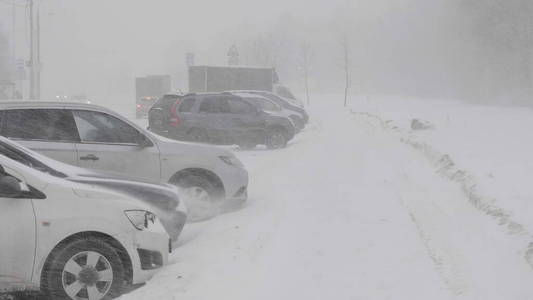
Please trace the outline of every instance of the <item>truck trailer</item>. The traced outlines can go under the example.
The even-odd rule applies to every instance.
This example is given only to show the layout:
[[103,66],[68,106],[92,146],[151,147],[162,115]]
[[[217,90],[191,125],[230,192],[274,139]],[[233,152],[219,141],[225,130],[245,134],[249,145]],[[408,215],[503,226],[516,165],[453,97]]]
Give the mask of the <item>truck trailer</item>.
[[217,92],[243,90],[267,91],[272,92],[282,97],[292,100],[297,101],[288,88],[280,84],[278,76],[274,68],[270,67],[229,66],[189,66],[189,92],[193,93],[208,92]]
[[136,118],[146,117],[149,110],[154,103],[162,96],[167,93],[171,92],[171,79],[170,75],[150,75],[152,76],[139,77],[135,79],[136,99]]

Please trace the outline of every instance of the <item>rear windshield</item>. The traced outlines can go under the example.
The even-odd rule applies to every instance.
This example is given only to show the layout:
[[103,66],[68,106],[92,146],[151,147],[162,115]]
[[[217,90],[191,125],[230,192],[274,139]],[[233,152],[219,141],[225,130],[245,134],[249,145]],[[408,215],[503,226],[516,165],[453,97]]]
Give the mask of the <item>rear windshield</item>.
[[157,108],[161,108],[164,110],[169,110],[178,100],[179,102],[180,97],[176,95],[177,96],[171,95],[165,95],[157,101],[157,103],[152,107]]

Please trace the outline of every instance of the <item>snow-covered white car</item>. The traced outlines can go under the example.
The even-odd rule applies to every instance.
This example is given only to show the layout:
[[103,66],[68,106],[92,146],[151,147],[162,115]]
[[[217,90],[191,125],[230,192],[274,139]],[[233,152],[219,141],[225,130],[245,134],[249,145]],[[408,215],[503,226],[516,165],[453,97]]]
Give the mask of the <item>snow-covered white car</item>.
[[101,188],[105,188],[117,192],[144,202],[159,218],[173,241],[176,241],[182,231],[187,219],[187,209],[183,201],[179,199],[177,188],[169,184],[153,183],[141,181],[123,176],[119,176],[85,169],[65,164],[42,155],[4,137],[0,136],[0,154],[40,171],[64,178],[70,181],[97,186]]
[[119,114],[105,108],[88,104],[58,102],[10,101],[0,103],[0,135],[17,141],[29,148],[59,161],[84,168],[117,173],[150,181],[167,182],[182,188],[190,215],[194,218],[195,208],[222,203],[218,199],[226,199],[229,203],[242,202],[247,199],[248,174],[241,162],[230,151],[212,146],[174,141],[154,134],[143,129]]
[[127,196],[94,186],[72,182],[63,178],[53,170],[44,172],[26,165],[0,154],[0,292],[42,290],[54,299],[78,299],[98,300],[119,295],[127,285],[144,283],[161,267],[167,263],[169,247],[169,237],[156,215],[141,202]]

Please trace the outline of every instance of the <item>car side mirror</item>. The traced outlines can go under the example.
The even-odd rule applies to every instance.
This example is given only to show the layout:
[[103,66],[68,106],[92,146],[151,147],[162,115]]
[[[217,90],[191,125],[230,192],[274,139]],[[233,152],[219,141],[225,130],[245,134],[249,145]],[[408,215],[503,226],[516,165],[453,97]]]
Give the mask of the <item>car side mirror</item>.
[[5,176],[0,177],[0,197],[11,198],[15,198],[19,196],[23,193],[21,184],[20,183],[17,179],[13,177],[8,175],[3,175]]
[[153,145],[153,143],[143,134],[139,133],[136,140],[137,145],[142,148],[152,147]]

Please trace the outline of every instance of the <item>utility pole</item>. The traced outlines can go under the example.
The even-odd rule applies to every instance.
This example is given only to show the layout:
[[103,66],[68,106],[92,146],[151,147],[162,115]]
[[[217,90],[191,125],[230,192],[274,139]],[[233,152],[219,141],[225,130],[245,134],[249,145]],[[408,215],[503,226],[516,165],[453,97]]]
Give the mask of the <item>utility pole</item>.
[[[16,65],[16,14],[17,10],[15,1],[12,4],[12,9],[11,40],[11,59],[13,63],[13,65]],[[18,81],[18,76],[17,71],[15,71],[15,75],[13,77],[14,86],[13,91],[13,95],[11,96],[14,96],[16,90],[19,90]]]
[[41,71],[40,50],[40,3],[37,4],[36,29],[36,59],[35,63],[36,73],[36,86],[35,99],[40,99],[41,89]]
[[31,100],[35,99],[35,66],[34,43],[34,39],[33,8],[34,4],[33,0],[28,0],[29,12],[30,35],[30,50],[29,65],[30,69],[29,88],[29,97]]
[[16,55],[16,13],[17,11],[16,4],[14,1],[12,4],[12,31],[11,44],[12,48],[11,50],[12,58],[15,59]]

